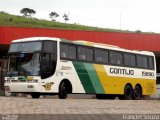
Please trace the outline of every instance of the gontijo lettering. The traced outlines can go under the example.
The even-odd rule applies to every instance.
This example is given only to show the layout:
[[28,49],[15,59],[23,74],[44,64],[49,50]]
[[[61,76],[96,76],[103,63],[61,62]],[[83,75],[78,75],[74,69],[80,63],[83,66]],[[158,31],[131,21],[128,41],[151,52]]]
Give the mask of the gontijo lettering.
[[118,74],[129,75],[134,75],[134,70],[126,69],[114,68],[110,68],[110,73],[114,74]]

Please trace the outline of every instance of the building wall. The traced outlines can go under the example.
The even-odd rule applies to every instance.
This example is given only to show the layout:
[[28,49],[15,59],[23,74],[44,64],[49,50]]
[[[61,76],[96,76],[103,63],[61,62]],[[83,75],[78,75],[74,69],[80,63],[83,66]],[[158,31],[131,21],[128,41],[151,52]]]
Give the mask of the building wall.
[[108,44],[120,46],[120,47],[129,49],[134,50],[139,50],[156,51],[160,51],[160,46],[159,48],[160,42],[160,35],[158,34],[143,34],[129,33],[111,32],[103,32],[89,31],[71,30],[50,29],[30,28],[26,28],[8,27],[0,27],[0,44],[10,44],[12,40],[17,39],[28,37],[38,37],[36,36],[43,37],[53,37],[64,38],[72,40],[85,40],[95,42],[105,43]]

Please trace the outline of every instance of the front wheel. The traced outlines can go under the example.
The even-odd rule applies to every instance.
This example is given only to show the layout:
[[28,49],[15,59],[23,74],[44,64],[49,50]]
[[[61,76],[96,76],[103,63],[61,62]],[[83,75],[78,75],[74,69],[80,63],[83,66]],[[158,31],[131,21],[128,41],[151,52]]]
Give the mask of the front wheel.
[[66,82],[62,82],[59,87],[59,94],[58,95],[60,99],[66,99],[68,94],[67,87],[65,83]]
[[31,93],[31,97],[35,99],[38,99],[40,96],[40,94],[38,93]]

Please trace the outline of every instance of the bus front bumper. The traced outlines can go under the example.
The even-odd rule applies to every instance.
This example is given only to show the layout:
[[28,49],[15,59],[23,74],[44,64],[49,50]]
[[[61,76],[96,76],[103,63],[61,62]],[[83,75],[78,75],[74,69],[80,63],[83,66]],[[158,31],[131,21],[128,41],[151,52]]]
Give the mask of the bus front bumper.
[[40,90],[39,83],[15,83],[9,84],[11,83],[5,83],[5,91],[10,92],[26,93],[35,92],[40,92]]

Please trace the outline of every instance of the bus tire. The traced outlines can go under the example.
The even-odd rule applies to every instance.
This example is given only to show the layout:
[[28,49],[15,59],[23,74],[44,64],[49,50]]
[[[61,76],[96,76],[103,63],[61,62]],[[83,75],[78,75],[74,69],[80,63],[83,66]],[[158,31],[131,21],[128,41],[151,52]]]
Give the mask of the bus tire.
[[40,94],[38,93],[31,93],[31,97],[34,99],[36,99],[40,98]]
[[136,85],[133,91],[133,99],[136,100],[141,100],[142,98],[142,90],[141,86],[137,85]]
[[117,97],[121,100],[132,100],[133,92],[131,85],[126,85],[124,89],[124,95],[120,95]]
[[59,87],[59,91],[58,95],[59,99],[66,99],[68,94],[67,87],[65,82],[61,82]]

